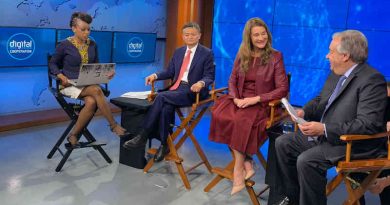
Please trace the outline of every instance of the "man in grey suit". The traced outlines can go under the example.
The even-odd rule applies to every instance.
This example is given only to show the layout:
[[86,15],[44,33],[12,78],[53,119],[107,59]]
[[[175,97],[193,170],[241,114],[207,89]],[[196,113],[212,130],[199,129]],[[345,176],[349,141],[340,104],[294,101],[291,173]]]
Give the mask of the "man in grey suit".
[[[299,125],[299,132],[286,134],[276,138],[276,153],[284,184],[283,191],[286,197],[278,204],[327,205],[327,200],[325,192],[327,182],[326,175],[328,169],[334,166],[345,157],[346,144],[338,138],[344,134],[372,134],[385,131],[385,111],[387,102],[385,78],[380,73],[365,63],[368,55],[368,45],[366,37],[360,32],[355,30],[348,30],[334,34],[326,57],[330,60],[331,72],[320,94],[297,112],[299,116],[304,118],[307,122]],[[352,158],[358,158],[376,157],[384,153],[385,139],[373,139],[362,142],[356,142],[352,147]]]

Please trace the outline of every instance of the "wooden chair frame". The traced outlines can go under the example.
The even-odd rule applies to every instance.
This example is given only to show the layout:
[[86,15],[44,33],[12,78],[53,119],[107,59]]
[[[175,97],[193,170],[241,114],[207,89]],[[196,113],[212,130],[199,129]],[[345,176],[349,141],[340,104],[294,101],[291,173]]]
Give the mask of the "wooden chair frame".
[[[345,183],[348,195],[347,199],[343,203],[343,205],[360,205],[359,200],[364,194],[368,188],[380,174],[382,170],[390,168],[390,131],[385,132],[373,135],[343,135],[339,138],[347,143],[346,150],[346,160],[338,162],[336,169],[338,173],[327,185],[326,190],[326,196],[330,195],[340,184],[343,180]],[[352,143],[357,140],[367,140],[372,139],[383,138],[387,136],[387,152],[388,150],[387,158],[362,159],[358,160],[351,160],[351,155]],[[359,172],[369,172],[368,176],[360,183],[357,182],[348,176],[352,173],[357,173]],[[353,186],[358,186],[354,190]]]
[[[167,161],[172,161],[175,163],[180,176],[186,189],[188,190],[192,189],[190,183],[186,174],[191,171],[203,164],[206,166],[207,170],[211,173],[212,168],[206,156],[193,133],[193,131],[205,113],[208,109],[210,104],[214,101],[214,96],[212,93],[208,99],[200,101],[199,93],[196,94],[196,101],[192,104],[190,113],[186,117],[179,108],[175,110],[181,121],[180,125],[174,127],[176,128],[173,133],[168,136],[167,140],[167,144],[169,148],[170,152],[163,158]],[[183,158],[179,155],[178,151],[189,137],[194,146],[201,160],[201,161],[190,168],[188,170],[184,170],[183,163]],[[152,157],[148,162],[143,171],[147,173],[154,164],[154,160]],[[155,97],[157,95],[155,91],[154,83],[152,83],[152,89],[151,93],[148,97],[148,100],[152,101]],[[150,155],[155,155],[158,149],[152,148],[147,151]],[[214,90],[214,83],[211,89]],[[185,131],[183,135],[183,131]]]

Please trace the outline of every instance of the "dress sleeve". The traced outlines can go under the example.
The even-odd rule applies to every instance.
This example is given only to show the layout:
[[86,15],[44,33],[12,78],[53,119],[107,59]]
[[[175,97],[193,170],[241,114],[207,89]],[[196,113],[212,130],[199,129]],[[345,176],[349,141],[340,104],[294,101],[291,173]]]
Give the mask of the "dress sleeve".
[[229,94],[231,96],[234,98],[239,98],[238,89],[238,87],[237,87],[239,75],[238,74],[240,66],[239,67],[240,61],[238,56],[237,56],[234,62],[232,72],[230,76],[228,84]]
[[57,75],[61,73],[62,65],[63,65],[63,61],[65,54],[65,43],[61,42],[56,48],[55,52],[51,58],[50,57],[49,66],[50,72],[55,75]]
[[278,52],[274,54],[273,59],[273,66],[275,71],[274,75],[274,79],[275,89],[271,90],[270,92],[261,94],[260,96],[261,102],[268,102],[276,99],[280,99],[287,96],[289,88],[288,81],[283,61],[282,53]]

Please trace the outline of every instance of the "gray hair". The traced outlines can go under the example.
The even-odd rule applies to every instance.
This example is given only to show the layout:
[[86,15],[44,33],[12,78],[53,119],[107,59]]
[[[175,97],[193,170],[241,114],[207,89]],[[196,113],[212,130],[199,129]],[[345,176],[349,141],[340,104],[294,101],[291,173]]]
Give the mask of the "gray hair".
[[197,23],[193,22],[190,22],[186,23],[184,26],[183,24],[182,30],[186,29],[187,28],[196,28],[194,29],[198,30],[199,33],[201,33],[201,31],[200,27]]
[[341,40],[340,44],[337,47],[337,52],[345,54],[349,54],[352,61],[359,64],[363,63],[367,60],[368,56],[368,44],[367,39],[364,34],[359,31],[355,30],[344,30],[346,31],[338,32],[333,34],[332,38],[340,38]]

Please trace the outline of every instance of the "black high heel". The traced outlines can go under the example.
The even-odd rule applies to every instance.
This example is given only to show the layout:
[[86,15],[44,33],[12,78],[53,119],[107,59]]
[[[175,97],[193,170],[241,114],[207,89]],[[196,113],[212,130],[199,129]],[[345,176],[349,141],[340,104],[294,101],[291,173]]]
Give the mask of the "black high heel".
[[[125,131],[127,130],[125,129],[119,125],[119,124],[115,122],[115,124],[111,125],[110,124],[110,128],[111,132],[112,132],[118,136],[120,137],[124,137],[129,135],[130,133]],[[115,130],[118,126],[119,127],[123,129],[124,130],[123,133],[124,134],[116,132]]]
[[[79,143],[77,138],[75,135],[71,135],[66,138],[68,142],[68,143],[64,145],[67,146],[74,149],[74,148],[78,148],[80,147],[80,143]],[[73,141],[71,140],[72,136],[75,138],[76,138],[76,142],[74,144],[74,139]]]

